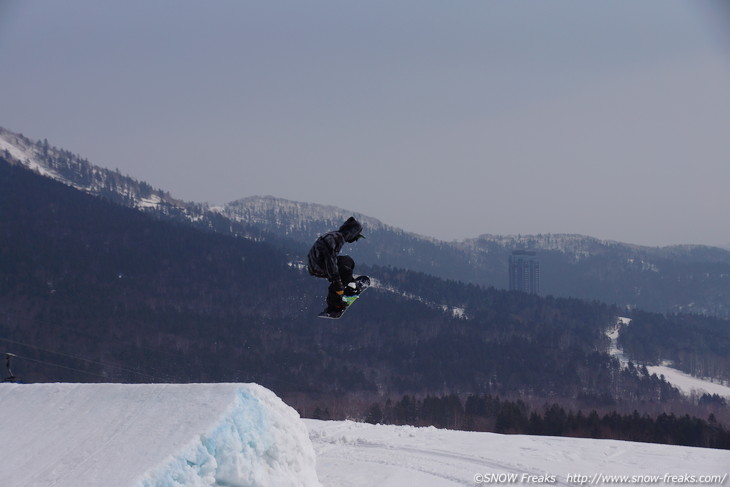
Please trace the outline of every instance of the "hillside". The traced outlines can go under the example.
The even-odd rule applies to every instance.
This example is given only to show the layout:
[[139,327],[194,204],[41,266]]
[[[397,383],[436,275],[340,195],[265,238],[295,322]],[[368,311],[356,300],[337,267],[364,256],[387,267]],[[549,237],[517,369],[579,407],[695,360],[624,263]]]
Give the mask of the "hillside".
[[[249,197],[217,207],[177,200],[165,192],[130,177],[94,165],[71,152],[50,146],[47,141],[35,142],[19,134],[0,128],[0,155],[13,164],[19,164],[81,190],[158,217],[229,235],[241,235],[271,242],[286,251],[292,260],[298,260],[315,236],[336,227],[352,213],[362,221],[372,238],[353,248],[352,253],[358,262],[417,271],[447,279],[504,289],[508,286],[507,263],[511,251],[527,249],[538,251],[541,270],[541,294],[595,300],[625,307],[663,313],[690,313],[730,319],[730,250],[694,245],[654,248],[600,240],[588,236],[556,234],[509,236],[483,235],[460,242],[446,242],[402,231],[369,216],[339,208],[268,197]],[[474,228],[476,235],[487,229]]]
[[[653,248],[597,239],[581,235],[552,234],[516,236],[483,235],[460,242],[444,242],[405,232],[368,217],[355,214],[364,220],[366,230],[374,236],[351,251],[358,261],[413,270],[444,278],[504,289],[508,287],[508,258],[513,251],[528,249],[538,252],[541,278],[541,294],[594,300],[647,311],[698,314],[730,318],[730,252],[720,248],[692,245]],[[221,213],[238,222],[264,225],[268,233],[297,241],[303,246],[310,243],[312,236],[337,227],[351,212],[337,208],[296,202],[270,197],[250,197],[226,205]]]
[[[46,349],[63,355],[54,356],[65,369],[50,369],[42,364],[16,371],[30,380],[111,380],[258,381],[282,391],[340,392],[351,391],[389,392],[463,390],[475,392],[529,390],[537,394],[603,394],[605,373],[618,367],[607,354],[598,353],[608,345],[603,331],[617,312],[607,306],[571,300],[548,299],[443,281],[429,276],[384,269],[371,269],[379,282],[343,327],[341,322],[323,323],[314,317],[321,307],[325,287],[297,267],[288,265],[284,255],[268,244],[207,232],[159,220],[82,193],[21,168],[0,163],[0,209],[6,217],[0,223],[4,236],[0,276],[4,284],[0,298],[5,313],[0,328],[4,339],[23,344],[17,354],[37,361],[50,361]],[[617,376],[613,379],[638,392],[647,378]],[[459,307],[468,319],[457,317],[447,309]],[[86,358],[76,362],[67,355]],[[280,291],[296,289],[296,294]]]

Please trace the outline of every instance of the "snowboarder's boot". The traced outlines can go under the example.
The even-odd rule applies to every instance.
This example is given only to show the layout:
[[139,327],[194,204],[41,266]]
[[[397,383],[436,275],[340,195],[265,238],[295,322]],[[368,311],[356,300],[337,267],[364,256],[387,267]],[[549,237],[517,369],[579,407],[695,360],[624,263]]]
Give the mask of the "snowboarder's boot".
[[345,295],[350,296],[359,294],[366,288],[370,285],[370,280],[368,276],[359,276],[352,282],[348,283],[345,289]]

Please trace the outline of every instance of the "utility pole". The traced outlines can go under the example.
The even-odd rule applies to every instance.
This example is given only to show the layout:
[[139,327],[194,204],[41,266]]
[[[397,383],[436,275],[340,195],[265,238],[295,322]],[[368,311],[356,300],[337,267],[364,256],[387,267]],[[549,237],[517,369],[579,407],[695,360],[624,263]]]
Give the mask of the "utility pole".
[[13,375],[10,364],[11,360],[11,357],[15,357],[17,356],[9,352],[5,354],[6,362],[6,366],[8,373],[8,377],[4,378],[2,382],[15,382],[19,379]]

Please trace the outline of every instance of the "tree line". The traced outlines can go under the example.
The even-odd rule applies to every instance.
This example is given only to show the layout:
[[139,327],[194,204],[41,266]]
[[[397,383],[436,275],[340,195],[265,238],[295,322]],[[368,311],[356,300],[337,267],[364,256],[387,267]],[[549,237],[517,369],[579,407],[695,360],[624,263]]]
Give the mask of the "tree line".
[[[713,413],[705,420],[687,414],[679,415],[664,412],[653,415],[636,411],[624,415],[616,411],[601,413],[594,409],[588,412],[568,410],[556,403],[546,403],[540,408],[532,408],[521,399],[511,400],[488,394],[467,396],[464,402],[456,393],[438,396],[427,395],[421,398],[406,394],[396,401],[374,402],[361,412],[360,419],[371,424],[383,424],[425,426],[472,431],[549,436],[610,439],[724,449],[730,449],[730,430],[718,422]],[[313,419],[333,419],[328,408],[317,407],[312,414]],[[718,396],[707,396],[707,401],[725,401]]]
[[618,344],[636,360],[651,364],[657,364],[664,360],[670,360],[673,366],[690,374],[701,377],[711,377],[730,380],[730,328],[727,320],[705,316],[685,314],[664,315],[637,310],[631,313],[632,320],[630,325],[623,328],[619,336]]

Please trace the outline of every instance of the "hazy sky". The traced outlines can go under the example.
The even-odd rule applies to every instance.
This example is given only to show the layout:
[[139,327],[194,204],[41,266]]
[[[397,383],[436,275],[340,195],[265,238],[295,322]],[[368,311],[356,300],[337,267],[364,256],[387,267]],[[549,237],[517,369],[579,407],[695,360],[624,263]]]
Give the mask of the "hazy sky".
[[75,152],[101,166],[119,170],[187,200],[219,204],[252,195],[271,195],[301,201],[335,205],[372,216],[405,230],[449,240],[492,234],[577,233],[644,245],[695,244],[730,245],[730,9],[727,0],[656,0],[568,1],[424,0],[310,1],[0,0],[0,126]]

